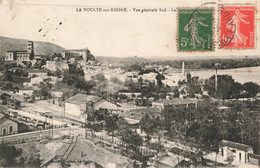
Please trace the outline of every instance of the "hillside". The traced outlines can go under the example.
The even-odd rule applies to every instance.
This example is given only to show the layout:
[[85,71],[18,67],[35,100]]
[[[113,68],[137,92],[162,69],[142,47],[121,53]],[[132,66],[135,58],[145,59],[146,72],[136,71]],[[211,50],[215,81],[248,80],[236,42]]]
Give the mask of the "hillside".
[[[0,36],[0,56],[3,56],[7,50],[26,50],[26,45],[28,40],[21,39],[17,39]],[[54,52],[60,52],[64,50],[66,50],[65,49],[57,45],[52,43],[46,42],[33,41],[34,43],[34,51],[36,55],[49,55],[53,53]]]
[[150,60],[140,57],[136,56],[130,57],[110,57],[100,56],[96,56],[96,59],[102,63],[107,64],[115,64],[113,63],[121,64],[119,63],[126,64],[133,64],[138,63],[136,64],[147,62]]

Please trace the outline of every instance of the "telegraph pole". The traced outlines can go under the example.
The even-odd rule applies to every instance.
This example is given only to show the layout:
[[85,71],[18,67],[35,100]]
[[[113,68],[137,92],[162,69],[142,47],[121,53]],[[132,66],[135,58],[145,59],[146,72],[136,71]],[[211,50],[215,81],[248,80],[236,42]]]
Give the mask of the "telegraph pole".
[[53,126],[54,128],[53,123],[53,117],[51,115],[52,123],[52,139],[53,137]]
[[215,81],[215,90],[217,90],[217,83],[218,85],[217,80],[218,82],[217,77],[217,68],[216,68]]
[[50,116],[48,114],[49,124],[49,139],[50,137],[50,124],[51,126],[50,121]]
[[215,65],[216,74],[215,75],[215,89],[217,92],[218,86],[218,76],[217,71],[220,65],[221,64],[217,63]]
[[87,122],[88,122],[86,117],[85,122],[85,138],[87,138]]

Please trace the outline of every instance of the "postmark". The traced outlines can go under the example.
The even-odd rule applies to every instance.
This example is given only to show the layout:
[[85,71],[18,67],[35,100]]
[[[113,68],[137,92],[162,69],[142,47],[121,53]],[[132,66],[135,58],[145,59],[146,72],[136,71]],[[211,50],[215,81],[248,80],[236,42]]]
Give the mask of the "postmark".
[[231,5],[221,5],[219,9],[219,25],[220,29],[219,30],[219,48],[226,49],[251,49],[255,48],[255,6],[232,5]]
[[178,8],[178,37],[177,39],[178,51],[188,51],[186,52],[195,51],[213,51],[214,47],[213,42],[213,8],[204,8],[200,7],[198,8]]

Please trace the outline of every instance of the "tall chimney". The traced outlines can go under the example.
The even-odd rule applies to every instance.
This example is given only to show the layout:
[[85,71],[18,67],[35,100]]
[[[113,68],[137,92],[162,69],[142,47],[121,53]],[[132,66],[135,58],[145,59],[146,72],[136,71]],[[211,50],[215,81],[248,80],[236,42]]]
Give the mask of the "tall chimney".
[[185,65],[183,60],[182,63],[182,77],[185,77],[185,66],[184,68]]
[[215,81],[215,90],[217,90],[218,83],[217,74],[217,68],[216,68]]

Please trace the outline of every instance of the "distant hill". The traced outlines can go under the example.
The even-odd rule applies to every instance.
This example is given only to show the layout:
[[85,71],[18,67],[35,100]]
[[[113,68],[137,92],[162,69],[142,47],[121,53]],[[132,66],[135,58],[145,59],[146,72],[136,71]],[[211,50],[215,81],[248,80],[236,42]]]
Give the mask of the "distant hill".
[[[31,41],[29,40],[21,39],[17,39],[0,36],[0,56],[3,56],[7,50],[26,50],[27,41]],[[36,55],[49,55],[53,53],[54,52],[60,52],[64,50],[66,50],[65,49],[55,44],[49,42],[45,42],[33,41],[34,43],[34,51]]]
[[97,60],[104,64],[115,64],[113,63],[122,64],[133,64],[138,63],[136,64],[147,62],[151,60],[140,57],[136,56],[130,57],[111,57],[99,56],[95,56]]

